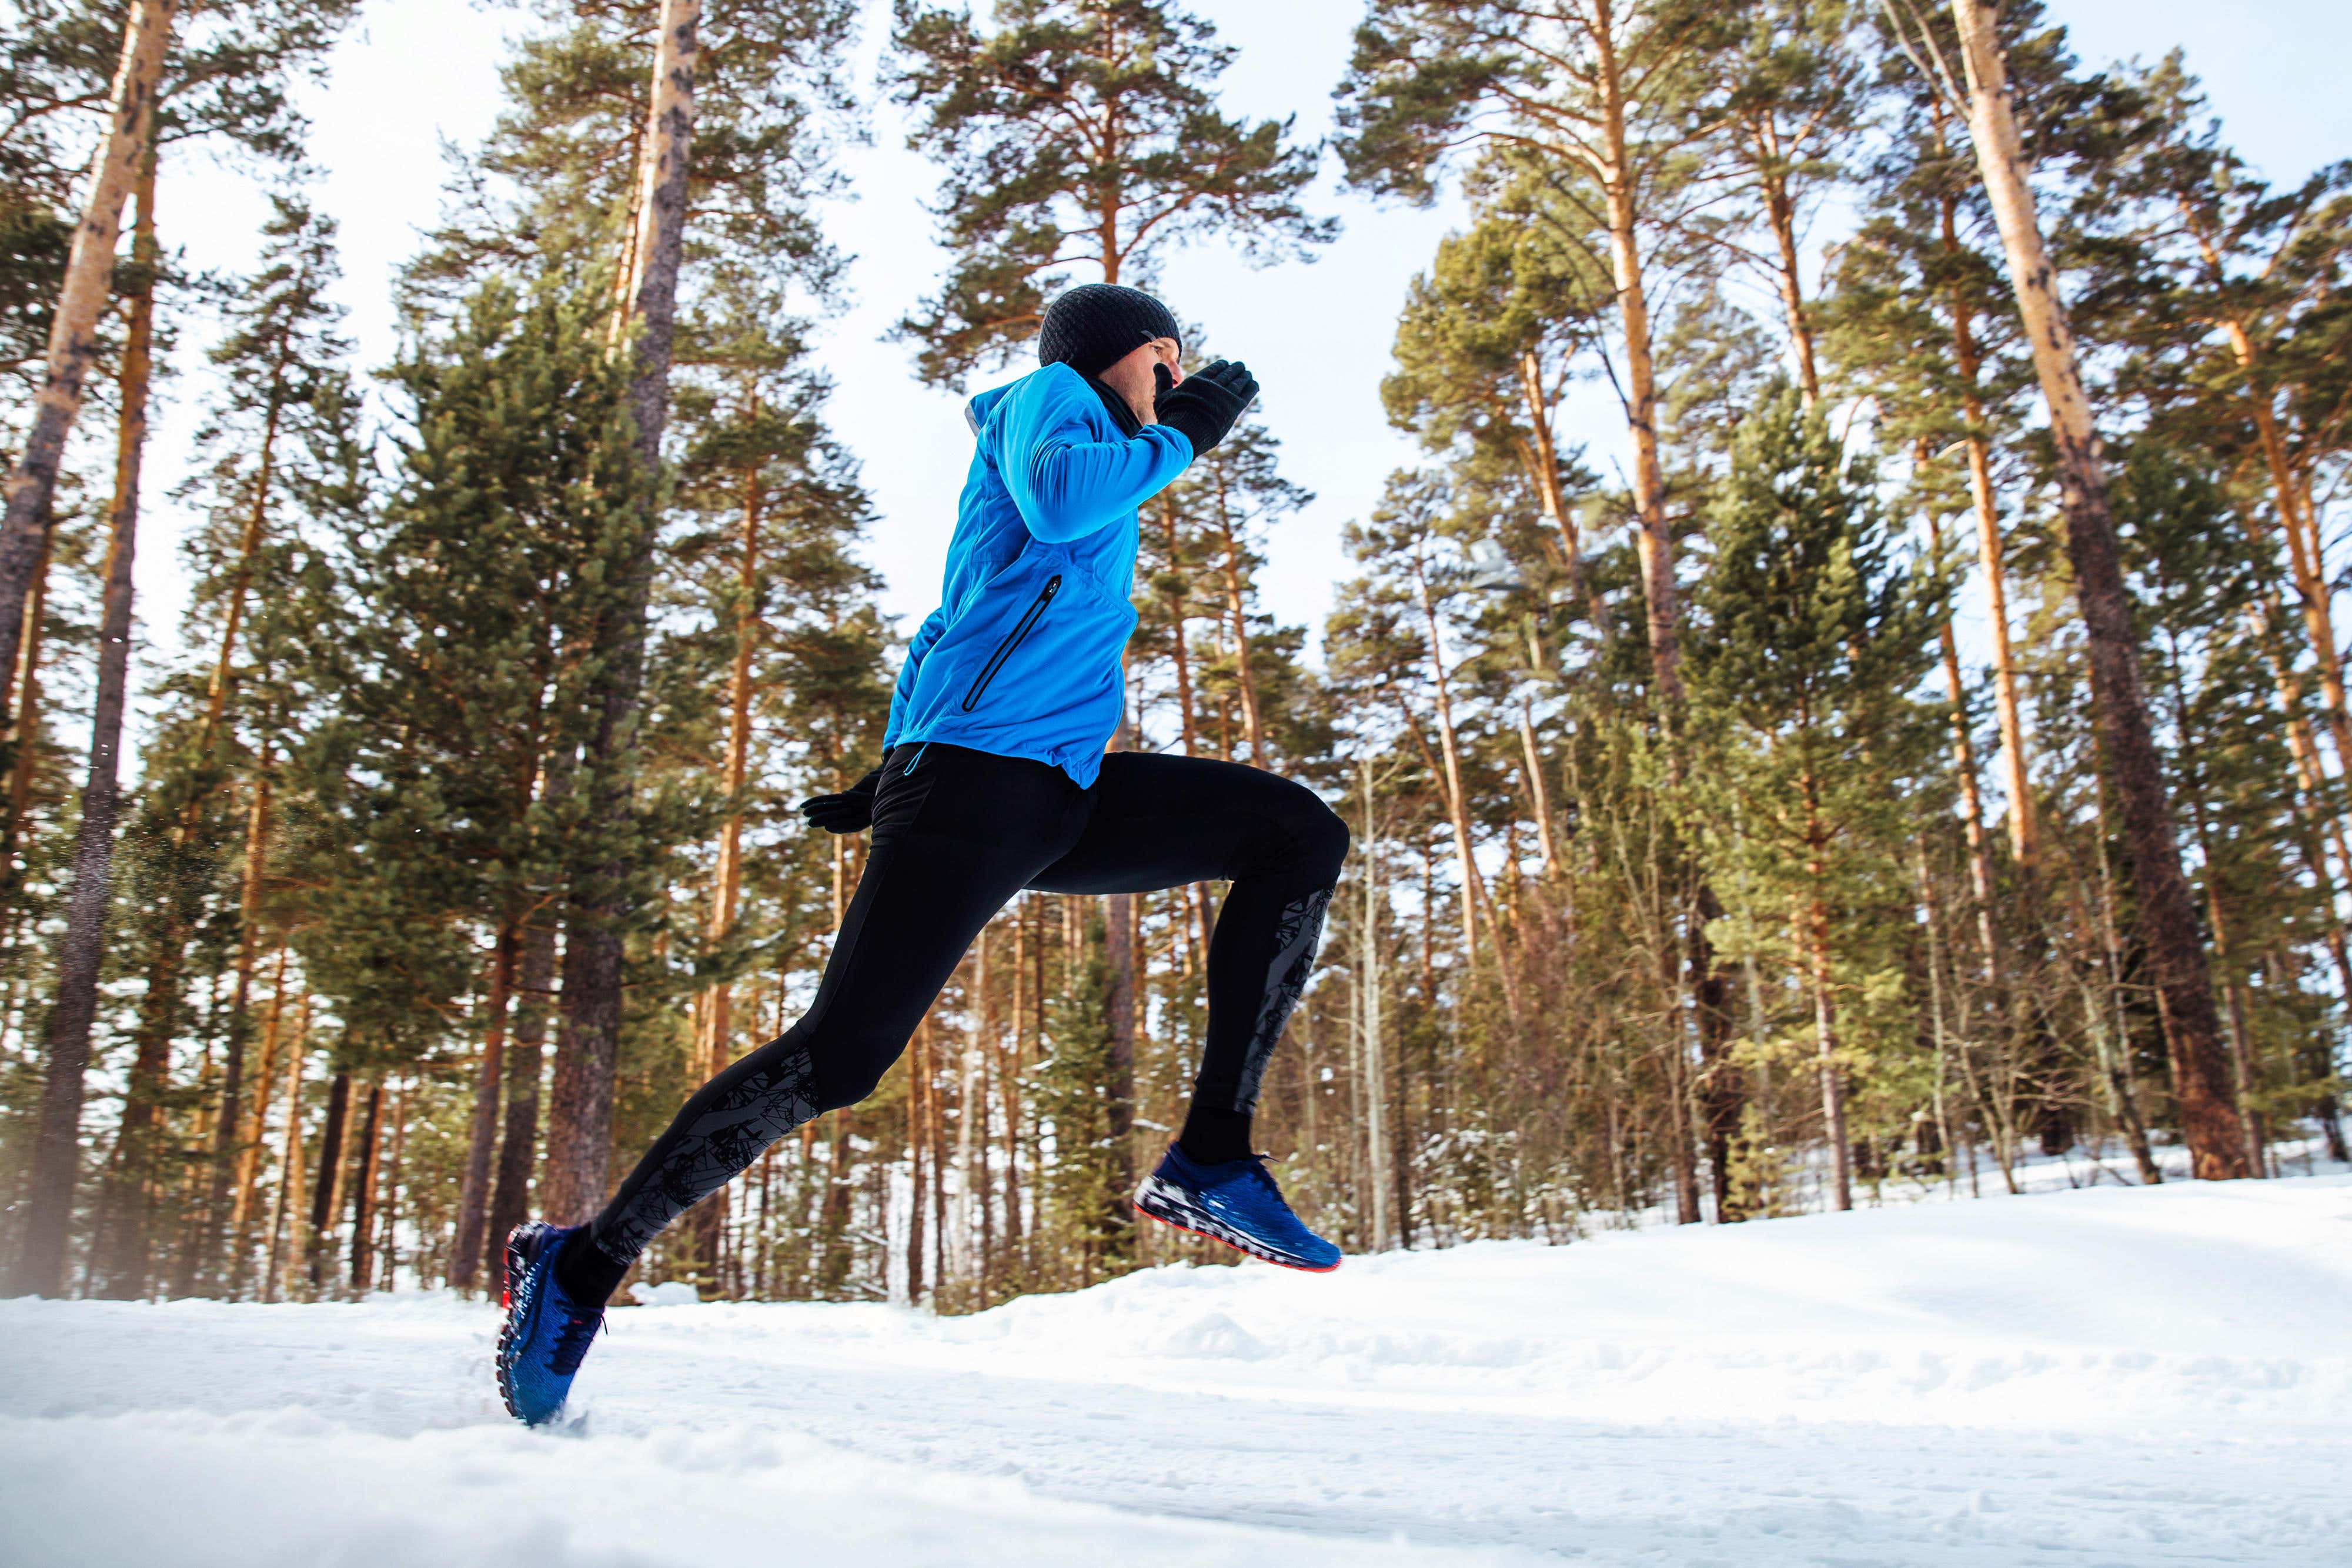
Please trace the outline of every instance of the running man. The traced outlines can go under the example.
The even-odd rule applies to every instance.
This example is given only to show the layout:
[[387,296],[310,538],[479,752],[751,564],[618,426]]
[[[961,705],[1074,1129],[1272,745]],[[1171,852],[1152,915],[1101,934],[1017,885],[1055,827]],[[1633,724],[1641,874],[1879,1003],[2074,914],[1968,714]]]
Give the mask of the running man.
[[1252,1115],[1269,1060],[1307,979],[1349,841],[1343,822],[1307,788],[1234,762],[1107,749],[1124,716],[1123,651],[1138,620],[1130,601],[1139,507],[1225,436],[1258,391],[1244,365],[1219,361],[1186,377],[1176,319],[1158,299],[1130,287],[1087,284],[1061,294],[1042,323],[1038,371],[971,400],[965,414],[978,438],[948,557],[941,601],[913,639],[894,694],[881,766],[848,790],[803,802],[806,820],[835,834],[872,829],[872,848],[811,1008],[788,1031],[733,1063],[694,1094],[593,1220],[583,1226],[520,1225],[507,1242],[508,1309],[496,1366],[508,1410],[535,1427],[559,1413],[614,1290],[656,1235],[803,1122],[870,1095],[986,923],[1022,889],[1083,894],[1148,892],[1213,878],[1232,881],[1210,946],[1205,1051],[1184,1127],[1134,1198],[1141,1213],[1286,1267],[1328,1272],[1341,1254],[1297,1218],[1251,1145]]

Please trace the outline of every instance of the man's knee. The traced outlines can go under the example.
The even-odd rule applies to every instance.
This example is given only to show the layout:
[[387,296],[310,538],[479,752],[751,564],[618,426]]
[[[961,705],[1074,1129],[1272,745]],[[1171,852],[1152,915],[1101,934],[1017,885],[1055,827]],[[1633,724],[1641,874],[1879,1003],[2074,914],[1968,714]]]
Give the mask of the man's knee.
[[822,1113],[851,1107],[871,1096],[905,1048],[905,1040],[869,1036],[844,1040],[827,1040],[815,1063],[814,1103]]
[[1322,883],[1337,883],[1351,841],[1349,827],[1318,795],[1300,784],[1289,783],[1289,808],[1284,818],[1291,864],[1302,876]]

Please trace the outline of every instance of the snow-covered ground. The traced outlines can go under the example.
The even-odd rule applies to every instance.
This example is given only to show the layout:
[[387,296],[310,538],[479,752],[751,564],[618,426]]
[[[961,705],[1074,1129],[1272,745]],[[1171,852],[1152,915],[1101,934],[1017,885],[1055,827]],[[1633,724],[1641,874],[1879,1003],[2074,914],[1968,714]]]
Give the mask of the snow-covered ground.
[[499,1413],[489,1385],[490,1310],[426,1296],[341,1306],[0,1302],[0,1561],[30,1565],[767,1565],[1519,1563],[1945,1565],[2352,1564],[2352,1176],[2084,1190],[1679,1231],[1614,1234],[1557,1249],[1517,1243],[1350,1260],[1329,1278],[1253,1267],[1168,1270],[950,1321],[880,1306],[688,1306],[618,1311],[576,1388],[585,1422],[565,1433],[525,1433]]

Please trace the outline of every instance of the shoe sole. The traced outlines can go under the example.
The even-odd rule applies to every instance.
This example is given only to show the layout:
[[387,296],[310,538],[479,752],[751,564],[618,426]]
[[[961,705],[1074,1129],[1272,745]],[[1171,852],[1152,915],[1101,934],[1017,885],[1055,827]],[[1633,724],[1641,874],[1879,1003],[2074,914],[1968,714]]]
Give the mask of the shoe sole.
[[518,1240],[532,1224],[528,1221],[510,1231],[504,1247],[505,1277],[501,1294],[503,1315],[495,1360],[496,1380],[505,1409],[516,1420],[530,1425],[517,1408],[511,1377],[517,1323],[512,1303],[528,1266]]
[[1130,1199],[1130,1205],[1139,1214],[1170,1228],[1226,1247],[1246,1257],[1296,1271],[1322,1274],[1334,1271],[1340,1266],[1339,1261],[1321,1266],[1307,1264],[1251,1247],[1230,1237],[1197,1228],[1146,1207],[1140,1194]]

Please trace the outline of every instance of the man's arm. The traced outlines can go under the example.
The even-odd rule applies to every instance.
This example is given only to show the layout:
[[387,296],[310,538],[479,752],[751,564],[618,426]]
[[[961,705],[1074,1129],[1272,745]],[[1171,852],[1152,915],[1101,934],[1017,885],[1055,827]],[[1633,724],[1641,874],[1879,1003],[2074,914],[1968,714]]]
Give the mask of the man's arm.
[[1180,431],[1163,424],[1144,425],[1135,436],[1102,439],[1104,419],[1097,392],[1075,376],[1052,374],[1050,369],[1022,382],[1000,413],[993,460],[1018,513],[1034,538],[1057,544],[1084,538],[1132,510],[1181,474],[1193,458],[1192,445]]
[[1085,537],[1139,507],[1181,474],[1193,458],[1190,443],[1172,427],[1147,425],[1133,438],[1107,443],[1069,438],[1085,433],[1076,430],[1039,443],[1024,465],[1006,470],[1007,487],[1031,534],[1045,542],[1065,542]]

